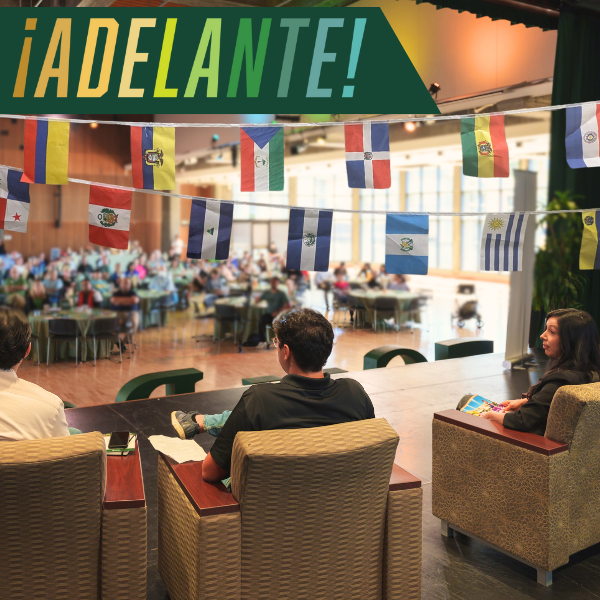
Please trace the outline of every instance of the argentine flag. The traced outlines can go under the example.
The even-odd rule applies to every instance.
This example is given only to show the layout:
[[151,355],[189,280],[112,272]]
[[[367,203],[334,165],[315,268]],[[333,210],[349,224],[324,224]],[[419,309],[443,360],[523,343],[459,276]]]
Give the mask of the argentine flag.
[[599,138],[600,108],[600,103],[590,102],[579,106],[566,108],[566,155],[569,166],[574,169],[600,166],[600,142]]
[[212,200],[193,199],[190,216],[189,237],[187,251],[187,257],[192,259],[221,260],[228,260],[229,254],[233,215],[233,204]]
[[315,209],[306,209],[292,208],[290,212],[286,268],[291,270],[312,271],[327,271],[329,267],[329,259],[333,212]]
[[400,274],[413,274],[426,275],[428,271],[429,221],[429,215],[413,215],[387,214],[386,219],[385,258],[385,269],[387,273]]

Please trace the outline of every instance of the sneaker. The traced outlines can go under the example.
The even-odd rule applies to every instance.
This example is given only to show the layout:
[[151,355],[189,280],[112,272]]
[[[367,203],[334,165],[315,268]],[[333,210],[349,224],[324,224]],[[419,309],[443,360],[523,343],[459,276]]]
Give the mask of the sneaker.
[[267,343],[265,342],[260,342],[257,346],[258,349],[266,349],[267,347]]
[[173,426],[180,438],[184,440],[193,438],[196,435],[200,433],[200,428],[195,419],[196,412],[173,411],[171,414],[171,420]]

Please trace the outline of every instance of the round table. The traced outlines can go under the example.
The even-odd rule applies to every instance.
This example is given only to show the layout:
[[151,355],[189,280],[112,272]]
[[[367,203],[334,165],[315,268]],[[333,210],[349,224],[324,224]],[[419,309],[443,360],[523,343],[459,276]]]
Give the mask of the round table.
[[[96,309],[89,311],[83,311],[75,309],[64,311],[55,312],[48,314],[29,314],[29,320],[32,328],[32,332],[38,336],[39,348],[39,362],[45,362],[47,358],[49,331],[49,321],[53,319],[72,319],[76,320],[82,339],[78,344],[79,348],[79,360],[85,362],[89,356],[93,358],[94,350],[92,337],[86,337],[91,328],[92,322],[100,319],[115,318],[118,314],[112,310]],[[53,341],[50,345],[50,353],[48,363],[56,360],[55,352],[58,351],[58,357],[62,359],[69,357],[75,357],[75,342],[54,344]],[[110,353],[112,346],[107,340],[97,341],[96,358],[106,358]],[[32,342],[32,351],[30,355],[34,361],[38,363],[37,348],[38,344]]]
[[135,290],[140,300],[140,330],[149,326],[158,325],[157,316],[160,318],[160,326],[165,325],[167,322],[168,311],[159,310],[152,312],[159,301],[170,296],[172,292],[149,290]]
[[[241,328],[241,343],[245,342],[251,334],[258,334],[258,329],[259,319],[266,311],[267,305],[266,301],[252,302],[248,308],[246,296],[238,296],[219,299],[215,302],[215,305],[226,305],[235,307],[238,318],[238,336]],[[230,321],[222,321],[215,317],[214,326],[215,328],[214,339],[223,339],[226,333],[234,333],[234,322]]]
[[[362,302],[365,308],[366,316],[366,321],[370,323],[374,323],[374,306],[377,298],[396,298],[395,317],[395,321],[398,326],[408,321],[409,317],[407,312],[412,301],[419,298],[419,294],[410,291],[390,290],[366,290],[354,290],[349,290],[348,294],[354,297]],[[420,323],[420,316],[417,311],[415,321]]]

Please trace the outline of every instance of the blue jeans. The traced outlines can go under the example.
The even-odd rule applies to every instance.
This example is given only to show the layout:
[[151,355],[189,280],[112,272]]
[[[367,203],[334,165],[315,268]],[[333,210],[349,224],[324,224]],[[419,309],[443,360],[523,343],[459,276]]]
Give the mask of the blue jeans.
[[[226,421],[232,411],[227,410],[220,414],[206,415],[203,416],[203,429],[211,435],[217,437],[218,436]],[[229,490],[231,490],[231,477],[222,480],[223,485]]]

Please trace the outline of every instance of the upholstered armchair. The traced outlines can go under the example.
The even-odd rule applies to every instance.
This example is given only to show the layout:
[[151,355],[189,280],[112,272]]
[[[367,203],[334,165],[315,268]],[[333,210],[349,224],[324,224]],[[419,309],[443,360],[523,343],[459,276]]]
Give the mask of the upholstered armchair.
[[119,598],[146,600],[146,509],[138,450],[126,457],[106,457],[104,438],[99,432],[64,437],[18,442],[0,441],[0,597],[4,600],[113,600]]
[[572,554],[600,542],[600,384],[596,383],[582,386],[563,386],[557,392],[551,406],[545,436],[513,431],[484,419],[453,410],[435,413],[433,423],[433,462],[432,513],[442,520],[442,533],[449,536],[455,530],[479,539],[537,569],[537,581],[544,585],[552,584],[552,571],[568,562]]
[[235,438],[232,462],[232,495],[220,484],[211,484],[201,480],[201,463],[178,464],[162,454],[159,458],[158,501],[159,571],[173,600],[195,599],[262,600],[339,600],[421,599],[422,505],[421,482],[393,463],[399,435],[383,418],[310,429],[240,432]]

